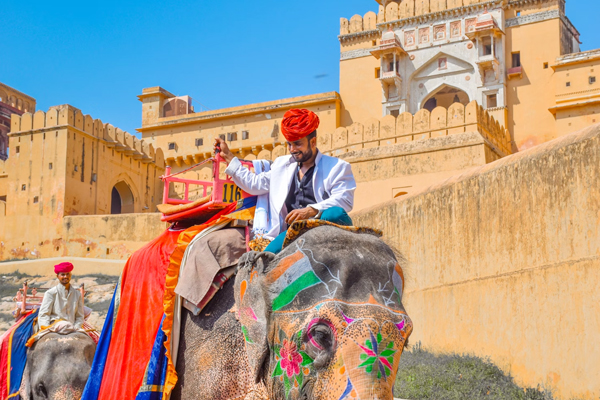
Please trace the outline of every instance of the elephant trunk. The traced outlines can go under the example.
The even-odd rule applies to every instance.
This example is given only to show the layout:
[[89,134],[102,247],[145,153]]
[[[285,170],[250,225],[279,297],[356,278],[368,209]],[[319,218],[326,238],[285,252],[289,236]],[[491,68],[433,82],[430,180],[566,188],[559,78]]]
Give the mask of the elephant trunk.
[[82,396],[83,392],[83,388],[78,387],[74,387],[74,386],[70,384],[66,384],[57,388],[54,393],[50,394],[49,398],[53,400],[80,400]]

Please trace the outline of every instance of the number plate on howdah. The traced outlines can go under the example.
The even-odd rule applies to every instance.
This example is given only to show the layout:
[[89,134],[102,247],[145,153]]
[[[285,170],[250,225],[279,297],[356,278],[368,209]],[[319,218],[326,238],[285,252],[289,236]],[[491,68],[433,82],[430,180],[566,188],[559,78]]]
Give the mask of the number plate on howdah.
[[221,185],[216,189],[220,192],[220,195],[214,197],[220,199],[224,203],[232,203],[241,199],[246,198],[251,196],[243,191],[236,185],[231,183],[225,183]]

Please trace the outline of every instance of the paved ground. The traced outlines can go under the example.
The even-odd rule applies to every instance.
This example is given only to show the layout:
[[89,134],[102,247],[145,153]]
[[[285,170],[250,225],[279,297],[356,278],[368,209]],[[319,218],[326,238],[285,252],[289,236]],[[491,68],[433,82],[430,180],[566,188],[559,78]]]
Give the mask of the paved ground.
[[[89,275],[87,276],[74,276],[72,283],[77,288],[84,282],[87,294],[84,300],[86,306],[91,308],[93,312],[88,321],[99,330],[102,328],[107,311],[110,304],[115,287],[119,277],[114,276],[98,275]],[[5,274],[0,276],[0,334],[7,330],[15,321],[11,314],[15,307],[13,299],[18,289],[22,287],[23,283],[27,281],[32,286],[37,288],[46,289],[53,287],[59,282],[56,279],[55,275],[41,276],[31,276],[19,273]]]

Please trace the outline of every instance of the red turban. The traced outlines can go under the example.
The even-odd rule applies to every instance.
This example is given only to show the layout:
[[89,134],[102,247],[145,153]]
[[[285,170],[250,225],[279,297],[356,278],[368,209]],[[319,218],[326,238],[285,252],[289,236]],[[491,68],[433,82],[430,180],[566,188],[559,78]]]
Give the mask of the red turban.
[[288,142],[293,142],[301,139],[312,133],[318,128],[320,121],[318,117],[314,112],[304,109],[293,109],[286,112],[283,119],[281,129],[284,136]]
[[71,272],[74,268],[73,264],[69,262],[64,262],[54,266],[54,270],[56,274],[62,273],[66,273]]

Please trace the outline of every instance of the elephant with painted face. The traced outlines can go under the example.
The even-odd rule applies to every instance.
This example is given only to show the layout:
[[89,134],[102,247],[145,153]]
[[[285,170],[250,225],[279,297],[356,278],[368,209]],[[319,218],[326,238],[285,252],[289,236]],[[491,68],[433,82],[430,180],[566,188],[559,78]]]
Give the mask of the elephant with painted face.
[[[390,400],[401,354],[412,329],[412,324],[401,303],[404,281],[402,268],[393,251],[375,235],[332,226],[320,226],[302,232],[279,254],[250,252],[241,259],[235,282],[230,281],[198,318],[184,312],[177,367],[179,382],[173,394],[174,399],[329,399],[333,400],[366,399]],[[235,292],[235,301],[230,297]]]
[[89,376],[97,344],[86,334],[81,332],[76,332],[66,335],[50,333],[42,337],[28,350],[27,361],[21,385],[20,393],[22,400],[76,400],[80,399]]

